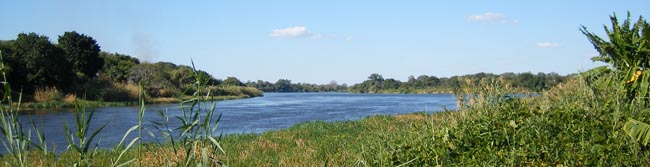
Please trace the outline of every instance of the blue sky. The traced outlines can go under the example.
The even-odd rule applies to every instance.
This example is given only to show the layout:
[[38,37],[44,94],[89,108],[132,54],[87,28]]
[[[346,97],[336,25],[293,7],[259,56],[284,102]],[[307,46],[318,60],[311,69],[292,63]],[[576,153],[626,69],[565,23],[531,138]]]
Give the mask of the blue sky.
[[65,31],[77,31],[91,36],[97,40],[104,51],[128,54],[150,62],[164,61],[188,65],[192,58],[198,67],[219,78],[234,76],[244,81],[261,79],[273,82],[283,77],[294,82],[327,83],[333,79],[341,83],[355,84],[364,80],[372,73],[380,73],[386,78],[405,80],[411,75],[417,76],[423,74],[444,77],[482,72],[500,73],[507,72],[556,72],[562,74],[573,73],[600,65],[589,60],[596,52],[579,30],[580,25],[587,26],[591,32],[603,33],[602,25],[609,24],[608,16],[615,12],[621,19],[629,10],[635,20],[639,15],[650,16],[650,1],[606,1],[602,0],[584,1],[501,1],[492,0],[428,1],[355,1],[344,0],[320,1],[188,1],[128,0],[102,1],[80,0],[46,1],[22,0],[18,1],[0,0],[0,40],[14,39],[19,32],[34,32],[49,36],[53,42]]

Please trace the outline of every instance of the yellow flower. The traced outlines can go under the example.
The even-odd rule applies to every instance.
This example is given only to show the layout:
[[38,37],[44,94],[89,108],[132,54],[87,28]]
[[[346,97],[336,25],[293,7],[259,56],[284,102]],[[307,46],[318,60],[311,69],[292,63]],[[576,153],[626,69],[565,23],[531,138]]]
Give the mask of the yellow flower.
[[642,73],[642,70],[637,70],[634,75],[630,78],[631,79],[626,82],[627,84],[628,82],[628,84],[633,82],[637,80]]

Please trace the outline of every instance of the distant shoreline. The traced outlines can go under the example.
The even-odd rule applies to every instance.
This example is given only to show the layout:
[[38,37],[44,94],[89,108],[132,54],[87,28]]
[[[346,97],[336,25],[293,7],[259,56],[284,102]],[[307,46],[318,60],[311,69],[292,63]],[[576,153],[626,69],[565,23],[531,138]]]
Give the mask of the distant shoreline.
[[[75,107],[75,102],[53,101],[51,102],[25,102],[20,104],[21,110],[25,110],[60,109],[71,109]],[[78,100],[79,105],[84,102],[86,103],[85,105],[92,107],[90,108],[109,107],[139,106],[138,101],[107,102],[100,101],[96,101]],[[188,97],[178,98],[150,98],[145,101],[146,104],[167,104],[180,103],[191,98]],[[257,97],[261,97],[264,95],[256,96],[250,96],[242,95],[240,96],[215,96],[212,98],[216,101],[233,100],[251,98]],[[14,103],[15,108],[19,103]]]

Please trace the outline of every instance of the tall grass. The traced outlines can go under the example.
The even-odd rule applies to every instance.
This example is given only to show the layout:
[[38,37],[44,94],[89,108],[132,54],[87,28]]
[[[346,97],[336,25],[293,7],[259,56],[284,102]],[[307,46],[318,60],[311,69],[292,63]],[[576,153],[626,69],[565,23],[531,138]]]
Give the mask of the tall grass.
[[93,131],[90,131],[90,127],[92,119],[94,114],[94,109],[87,113],[87,108],[86,103],[82,103],[75,106],[74,112],[75,120],[75,126],[73,131],[70,127],[67,122],[64,125],[66,139],[68,143],[67,150],[71,150],[77,153],[78,157],[77,161],[72,166],[90,166],[92,158],[94,158],[97,152],[97,146],[99,145],[100,141],[95,142],[94,140],[97,135],[105,128],[107,124],[105,124]]
[[39,102],[44,102],[57,101],[61,99],[62,95],[60,91],[55,87],[45,87],[43,88],[37,88],[34,93],[34,101]]
[[[172,150],[165,149],[161,142],[159,150],[172,155],[180,155],[180,159],[174,160],[165,157],[167,164],[175,164],[178,166],[212,166],[221,165],[222,163],[213,157],[220,153],[225,154],[218,141],[213,135],[221,118],[220,113],[215,121],[214,118],[216,101],[212,98],[210,89],[206,85],[202,76],[195,72],[194,76],[196,81],[193,85],[194,92],[192,98],[181,103],[181,108],[182,116],[173,117],[182,123],[177,129],[179,133],[175,136],[170,133],[166,132],[169,118],[163,112],[159,112],[164,122],[152,122],[157,125],[156,129],[164,129],[163,135],[171,144]],[[206,99],[210,99],[205,104],[200,102]],[[192,65],[195,71],[194,65]]]
[[[117,158],[111,161],[113,166],[123,166],[137,161],[138,166],[152,166],[157,164],[169,166],[219,166],[224,163],[214,158],[219,154],[225,154],[225,152],[221,147],[218,139],[213,136],[216,130],[221,114],[214,121],[215,113],[215,102],[212,98],[211,93],[203,81],[202,75],[194,73],[196,82],[193,85],[194,92],[192,98],[181,103],[181,110],[182,116],[178,116],[174,117],[177,121],[181,122],[181,126],[175,128],[169,127],[169,123],[170,119],[166,112],[158,111],[163,121],[151,121],[160,136],[150,131],[149,133],[157,144],[153,145],[146,145],[142,143],[143,127],[142,125],[145,112],[145,96],[144,91],[140,91],[140,108],[138,124],[129,129],[112,154],[117,154]],[[139,135],[133,139],[126,145],[123,144],[128,135],[137,129]],[[209,108],[206,103],[201,102],[209,98]],[[121,158],[129,159],[122,163],[119,163]],[[177,134],[172,133],[177,130]],[[135,147],[137,150],[131,150]]]
[[650,163],[650,155],[646,147],[624,134],[623,127],[626,119],[632,117],[647,121],[650,116],[650,110],[632,103],[623,103],[624,91],[610,88],[594,88],[587,82],[596,82],[579,76],[566,83],[534,96],[516,97],[511,94],[513,90],[498,80],[487,80],[480,85],[464,89],[461,93],[467,96],[464,103],[466,107],[457,111],[446,111],[431,114],[421,113],[392,116],[374,116],[361,120],[330,123],[318,122],[302,123],[288,129],[259,134],[247,134],[226,136],[221,140],[229,154],[218,157],[233,166],[412,166],[643,166]]

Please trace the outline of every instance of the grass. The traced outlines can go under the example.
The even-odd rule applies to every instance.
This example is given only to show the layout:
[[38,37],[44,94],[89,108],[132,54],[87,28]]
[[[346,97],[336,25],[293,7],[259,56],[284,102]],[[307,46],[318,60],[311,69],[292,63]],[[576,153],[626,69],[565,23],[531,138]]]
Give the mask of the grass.
[[[518,98],[509,98],[507,89],[499,89],[498,82],[486,83],[482,85],[484,93],[474,94],[462,110],[454,111],[445,111],[431,114],[419,113],[390,116],[378,115],[359,120],[328,123],[320,121],[302,123],[287,129],[267,132],[260,134],[240,134],[224,136],[219,142],[225,153],[215,153],[212,147],[206,147],[207,156],[215,159],[220,164],[226,164],[230,166],[400,166],[528,166],[643,166],[650,163],[650,154],[645,146],[625,134],[622,128],[628,117],[645,121],[650,120],[650,110],[631,104],[617,102],[617,95],[623,91],[613,89],[607,92],[594,91],[584,81],[577,79],[545,92],[541,96]],[[143,166],[182,165],[187,153],[183,144],[166,142],[145,144],[134,146],[142,149],[140,154],[133,148],[124,154],[123,159],[137,159]],[[93,161],[93,166],[104,166],[110,163],[111,158],[119,156],[115,151],[99,150]],[[64,166],[72,163],[76,156],[69,152],[63,152],[56,163]],[[195,139],[197,148],[209,144],[209,139]],[[34,156],[33,165],[52,163],[47,159],[40,159]],[[193,148],[192,152],[199,155],[205,151]]]

